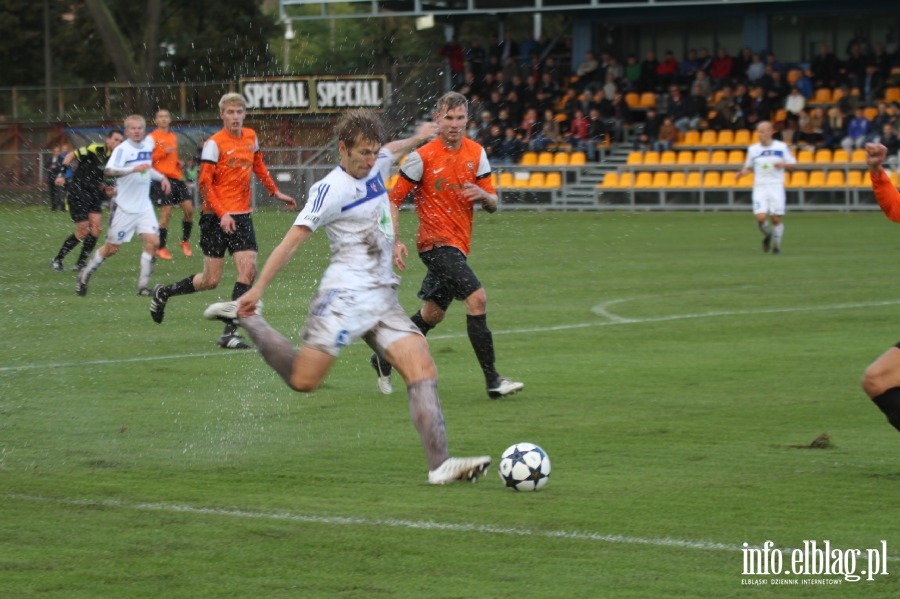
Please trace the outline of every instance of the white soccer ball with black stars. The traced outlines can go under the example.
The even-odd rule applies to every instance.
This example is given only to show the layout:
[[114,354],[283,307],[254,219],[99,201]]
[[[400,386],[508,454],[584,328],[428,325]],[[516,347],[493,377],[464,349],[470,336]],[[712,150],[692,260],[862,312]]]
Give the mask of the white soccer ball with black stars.
[[499,474],[507,488],[517,491],[536,491],[541,489],[547,484],[551,470],[551,464],[547,453],[540,447],[532,443],[522,442],[511,446],[504,451],[498,464]]

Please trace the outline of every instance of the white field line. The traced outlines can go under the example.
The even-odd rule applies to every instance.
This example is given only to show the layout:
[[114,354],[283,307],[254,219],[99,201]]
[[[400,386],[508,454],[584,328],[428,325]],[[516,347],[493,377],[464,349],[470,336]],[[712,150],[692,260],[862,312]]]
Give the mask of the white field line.
[[[284,512],[262,512],[233,509],[202,507],[180,504],[136,502],[132,503],[115,500],[101,500],[66,498],[56,498],[19,494],[5,494],[0,497],[10,500],[37,502],[80,507],[99,507],[125,510],[198,515],[251,520],[274,521],[329,525],[451,532],[553,539],[631,545],[640,545],[698,550],[739,552],[744,549],[743,545],[736,545],[707,541],[695,541],[668,537],[660,538],[648,538],[586,531],[542,530],[459,523],[438,522],[431,520],[386,519],[338,516],[322,516]],[[783,548],[774,548],[789,556],[793,549]],[[900,561],[900,556],[888,555],[887,561]],[[755,545],[750,548],[762,548]]]
[[[900,300],[822,305],[816,306],[796,306],[784,308],[763,308],[759,309],[712,311],[686,314],[639,318],[628,318],[619,316],[607,310],[610,306],[628,301],[628,299],[618,299],[599,304],[593,308],[592,312],[608,320],[589,322],[491,331],[495,335],[527,334],[609,326],[652,323],[692,319],[712,318],[726,316],[740,316],[804,312],[830,311],[900,305]],[[228,352],[219,351],[188,354],[181,354],[114,359],[91,360],[42,364],[26,364],[14,366],[0,366],[0,373],[24,371],[38,369],[148,362],[152,361],[245,354],[254,352]],[[466,333],[430,335],[429,339],[450,339],[467,337]]]

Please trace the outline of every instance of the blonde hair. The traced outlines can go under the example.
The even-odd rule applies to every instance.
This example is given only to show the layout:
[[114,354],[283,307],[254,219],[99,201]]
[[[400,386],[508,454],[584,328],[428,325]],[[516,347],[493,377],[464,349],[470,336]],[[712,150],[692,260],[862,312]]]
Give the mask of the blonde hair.
[[238,104],[242,107],[246,108],[246,101],[243,95],[239,93],[231,92],[232,93],[227,93],[222,96],[218,104],[220,111],[224,110],[225,106],[232,104]]
[[146,119],[141,115],[137,114],[133,114],[128,116],[124,119],[123,124],[127,127],[128,121],[139,121],[142,125],[146,127]]

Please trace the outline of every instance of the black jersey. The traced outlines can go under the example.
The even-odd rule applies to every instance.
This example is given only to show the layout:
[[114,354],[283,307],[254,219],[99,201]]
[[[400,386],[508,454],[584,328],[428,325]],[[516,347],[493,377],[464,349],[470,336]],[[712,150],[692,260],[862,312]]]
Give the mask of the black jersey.
[[81,147],[74,151],[75,158],[78,160],[78,165],[73,174],[72,178],[72,182],[82,189],[93,188],[98,188],[100,184],[104,182],[104,168],[109,158],[110,153],[105,144],[106,143],[93,143],[87,146]]

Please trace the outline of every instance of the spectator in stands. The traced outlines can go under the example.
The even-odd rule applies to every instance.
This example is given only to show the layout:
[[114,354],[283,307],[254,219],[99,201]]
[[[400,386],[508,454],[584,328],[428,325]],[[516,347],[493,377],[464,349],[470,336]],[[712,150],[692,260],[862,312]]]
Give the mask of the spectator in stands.
[[589,85],[598,81],[600,65],[591,49],[585,52],[585,58],[577,68],[574,73],[577,78],[576,82],[578,89],[583,91]]
[[809,76],[810,71],[808,70],[801,70],[799,75],[794,84],[800,91],[801,95],[808,100],[812,99],[814,95],[814,89],[810,75]]
[[823,88],[821,87],[833,88],[837,86],[839,82],[839,62],[837,58],[831,51],[827,43],[820,43],[817,54],[813,57],[810,63],[810,70],[812,74],[813,84],[815,88]]
[[552,103],[560,94],[560,87],[555,81],[551,72],[543,72],[541,76],[541,80],[539,84],[539,91],[549,98]]
[[599,113],[602,119],[607,119],[611,117],[613,113],[613,106],[604,88],[600,88],[593,93],[588,103],[588,110],[589,112],[596,109]]
[[747,116],[751,106],[752,98],[746,85],[739,81],[734,88],[734,102],[737,113],[737,117],[734,122],[734,129],[740,129],[747,128]]
[[885,84],[876,64],[871,62],[866,65],[864,74],[860,86],[860,93],[864,99],[864,103],[873,104],[879,99],[883,97]]
[[865,33],[864,29],[862,27],[858,27],[854,30],[854,34],[848,41],[845,52],[850,56],[854,53],[854,46],[856,46],[863,55],[867,54],[869,50],[869,40]]
[[659,116],[655,107],[651,107],[647,109],[646,116],[643,127],[638,135],[636,136],[634,149],[644,151],[653,149],[657,141],[662,124],[662,118]]
[[789,94],[790,88],[782,73],[774,68],[770,65],[766,65],[766,74],[763,78],[762,83],[765,92],[771,106],[776,107],[780,107],[784,105],[785,100]]
[[688,125],[689,120],[687,113],[690,107],[690,100],[683,95],[680,89],[677,85],[670,85],[667,101],[666,114],[672,117],[673,121],[680,131],[685,131],[689,128]]
[[626,86],[625,91],[638,91],[640,86],[641,72],[641,65],[634,54],[629,54],[626,58],[626,62],[624,68],[624,75]]
[[511,82],[515,76],[521,76],[522,71],[519,59],[514,57],[508,57],[503,65],[503,69],[501,72],[506,83],[511,85]]
[[876,66],[877,71],[881,76],[883,82],[888,82],[891,76],[892,62],[891,56],[887,53],[884,42],[875,42],[873,51],[868,57],[868,63]]
[[620,142],[624,141],[624,136],[625,126],[631,124],[632,121],[630,109],[627,104],[623,93],[619,92],[614,95],[612,102],[613,110],[612,118],[607,119],[607,127],[616,142]]
[[[606,62],[605,69],[605,74],[612,74],[616,80],[621,80],[624,76],[624,69],[621,63],[613,56],[609,55],[608,61]],[[608,55],[606,52],[604,55]]]
[[859,99],[858,95],[851,93],[849,86],[843,85],[839,88],[840,90],[841,96],[837,103],[837,104],[848,123],[854,113],[859,105]]
[[664,88],[673,84],[677,85],[678,69],[678,63],[672,51],[668,50],[665,54],[662,61],[660,61],[657,67],[657,87]]
[[758,82],[766,73],[766,66],[759,53],[753,53],[749,64],[745,72],[746,79],[751,83]]
[[504,34],[504,38],[490,49],[490,56],[496,58],[496,64],[503,65],[505,61],[508,57],[519,58],[519,45],[515,40],[512,31],[507,30]]
[[678,140],[678,130],[675,126],[673,119],[669,116],[665,116],[660,126],[656,141],[653,145],[654,150],[661,152],[671,149]]
[[577,108],[570,116],[569,123],[569,131],[566,140],[573,150],[586,151],[588,143],[590,123],[584,112],[581,108]]
[[602,85],[602,90],[607,98],[611,98],[615,96],[618,92],[620,88],[618,83],[619,79],[616,77],[612,71],[607,71],[606,76],[606,80],[603,86]]
[[649,92],[656,91],[659,82],[658,71],[659,62],[654,51],[648,50],[645,55],[645,59],[641,62],[640,75],[638,83],[638,91],[643,92]]
[[810,110],[803,110],[798,121],[798,130],[795,139],[796,143],[800,146],[813,151],[824,146],[825,139],[824,130],[825,117],[823,108],[816,107]]
[[509,107],[505,106],[500,109],[500,110],[495,120],[495,123],[499,123],[501,129],[500,131],[502,136],[503,131],[508,127],[515,127],[518,125],[518,121],[514,120],[511,116]]
[[702,85],[696,82],[691,86],[691,93],[686,104],[686,110],[683,118],[676,120],[676,126],[683,132],[700,129],[701,125],[707,117],[709,113],[707,95],[703,93]]
[[712,65],[713,58],[710,54],[708,48],[701,48],[698,52],[698,58],[697,56],[698,66],[697,71],[704,71],[708,75]]
[[750,90],[749,95],[750,99],[748,105],[745,110],[745,124],[746,128],[755,130],[758,124],[763,121],[770,121],[772,109],[765,91],[760,85],[753,85]]
[[480,113],[480,119],[478,122],[478,131],[476,140],[484,146],[483,140],[486,139],[490,132],[490,128],[495,116],[489,110],[485,110]]
[[734,102],[732,86],[726,85],[721,89],[719,99],[714,103],[713,108],[715,115],[710,121],[710,125],[716,130],[729,129],[733,129],[738,118],[738,109]]
[[898,152],[900,152],[900,137],[897,136],[894,125],[889,122],[885,122],[882,126],[879,134],[870,138],[871,143],[879,143],[883,145],[887,148],[887,156],[885,163],[896,169],[900,166],[900,159],[898,159]]
[[522,142],[527,147],[529,147],[533,138],[539,134],[541,125],[536,108],[532,107],[526,108],[526,110],[519,127]]
[[847,130],[847,135],[841,142],[842,148],[849,152],[856,148],[862,148],[865,143],[868,133],[869,135],[870,121],[866,118],[863,107],[857,107],[854,117],[850,120]]
[[878,102],[877,106],[876,113],[871,120],[870,129],[873,133],[881,131],[884,124],[889,123],[893,123],[894,117],[888,110],[888,104],[885,102]]
[[684,59],[679,62],[678,73],[678,82],[679,86],[687,86],[691,85],[699,68],[699,62],[696,48],[690,48],[687,53]]
[[591,108],[589,114],[589,121],[588,138],[586,146],[586,156],[588,161],[596,161],[598,156],[598,146],[605,143],[608,135],[606,121],[598,108]]
[[558,112],[564,113],[571,116],[577,108],[583,108],[582,103],[580,99],[578,90],[574,87],[568,87],[563,96],[558,99],[555,109]]
[[569,71],[563,71],[558,65],[555,58],[552,56],[547,56],[542,63],[542,75],[549,75],[557,90],[563,89],[567,79],[566,74]]
[[863,82],[866,75],[867,58],[859,44],[852,44],[850,47],[850,52],[848,57],[843,64],[844,81],[852,87],[862,88]]
[[439,49],[438,54],[447,60],[450,72],[451,86],[452,90],[457,90],[463,85],[466,66],[465,52],[455,35],[451,40],[447,41],[443,47]]
[[712,84],[706,71],[698,70],[692,83],[691,84],[692,88],[699,85],[702,91],[702,94],[709,100],[712,94]]
[[540,133],[536,136],[532,136],[530,149],[534,151],[543,151],[552,144],[561,144],[563,139],[560,131],[559,124],[556,120],[552,109],[545,109],[540,124]]
[[492,164],[515,164],[519,162],[525,150],[525,146],[518,136],[515,127],[506,127],[504,136],[500,142],[495,148],[493,155],[489,158]]
[[495,157],[497,157],[500,146],[503,142],[504,138],[504,131],[499,122],[494,121],[491,126],[489,134],[487,135],[482,144],[490,161],[493,161]]
[[841,110],[837,106],[833,106],[828,109],[823,127],[824,147],[834,150],[841,147],[841,142],[847,134],[847,122]]
[[709,73],[714,88],[719,89],[730,83],[733,64],[733,60],[725,47],[720,47],[717,52],[717,56],[712,62]]
[[473,38],[465,50],[465,55],[468,65],[468,70],[471,74],[473,79],[474,85],[470,85],[473,90],[480,89],[483,84],[486,64],[487,60],[487,54],[485,50],[482,46],[479,38]]
[[791,89],[789,94],[784,103],[784,107],[787,112],[787,119],[794,119],[798,118],[800,113],[805,109],[806,104],[806,100],[795,85]]
[[470,119],[467,124],[466,131],[466,137],[474,141],[478,142],[479,133],[478,122],[474,119]]
[[731,74],[732,80],[739,82],[743,81],[746,82],[748,78],[747,74],[747,70],[752,62],[752,49],[748,46],[744,46],[733,59]]

